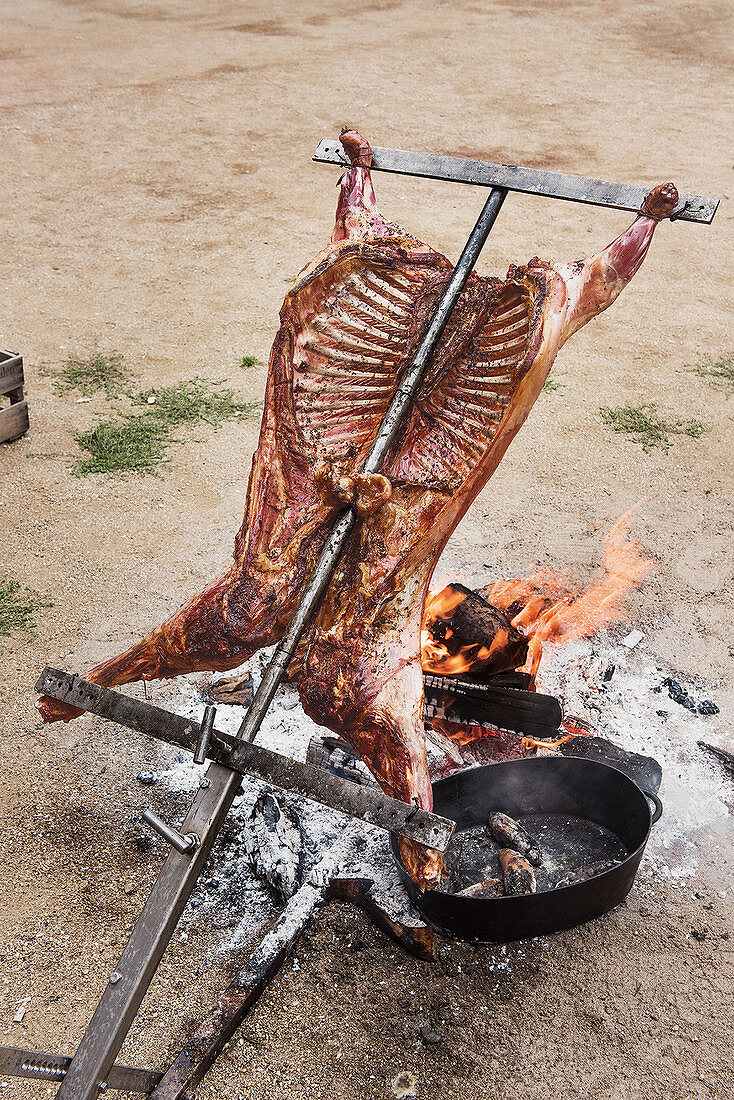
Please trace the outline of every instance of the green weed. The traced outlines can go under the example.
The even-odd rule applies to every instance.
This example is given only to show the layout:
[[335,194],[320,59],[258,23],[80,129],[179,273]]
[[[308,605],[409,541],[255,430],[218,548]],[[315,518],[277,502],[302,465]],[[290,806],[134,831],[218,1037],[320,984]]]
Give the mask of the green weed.
[[0,576],[0,636],[7,636],[14,630],[20,629],[32,632],[35,630],[34,613],[37,609],[52,606],[53,602],[48,597],[28,588],[24,588],[22,592],[19,582],[5,576]]
[[243,355],[236,363],[237,366],[243,369],[249,369],[255,366],[260,366],[264,365],[255,355]]
[[257,403],[240,403],[230,389],[221,387],[222,383],[195,377],[170,387],[155,388],[139,393],[133,397],[133,404],[145,406],[148,415],[173,428],[183,424],[193,425],[207,423],[216,429],[227,419],[239,414],[251,412]]
[[78,460],[72,468],[74,476],[83,476],[94,473],[129,472],[141,473],[154,471],[166,458],[166,447],[169,440],[169,431],[166,425],[157,420],[144,416],[126,416],[117,420],[102,421],[88,431],[72,433],[75,441],[82,450],[87,452],[88,457]]
[[71,359],[63,366],[55,383],[55,389],[59,394],[75,388],[87,397],[103,388],[108,398],[118,396],[123,386],[130,379],[130,372],[123,364],[123,354],[113,353],[108,356],[97,354],[86,360]]
[[561,381],[548,377],[542,388],[543,392],[550,392],[563,391],[565,387]]
[[604,423],[615,431],[629,436],[633,441],[641,444],[644,451],[649,452],[655,447],[661,447],[666,453],[672,445],[671,435],[687,435],[693,438],[699,438],[705,430],[705,426],[699,421],[694,419],[684,420],[679,419],[668,421],[660,415],[655,405],[650,403],[633,406],[628,402],[623,406],[615,408],[601,407],[600,411]]
[[704,354],[702,360],[694,369],[697,375],[706,379],[712,384],[729,388],[734,392],[734,356],[716,358],[709,354]]
[[205,423],[216,429],[226,420],[242,413],[247,414],[261,407],[258,402],[241,403],[230,389],[222,387],[222,383],[195,377],[169,387],[154,388],[131,395],[133,405],[142,406],[143,412],[136,415],[128,414],[113,420],[102,421],[88,431],[73,433],[75,441],[89,456],[78,461],[71,469],[76,477],[94,473],[129,472],[145,473],[153,471],[166,460],[168,444],[181,441],[173,437],[174,428],[192,427]]

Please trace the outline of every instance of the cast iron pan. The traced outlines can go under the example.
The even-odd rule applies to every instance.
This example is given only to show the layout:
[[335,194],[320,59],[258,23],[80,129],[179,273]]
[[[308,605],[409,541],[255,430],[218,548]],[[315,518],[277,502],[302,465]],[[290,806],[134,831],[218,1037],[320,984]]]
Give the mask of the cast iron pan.
[[529,814],[557,814],[582,818],[608,829],[622,842],[628,856],[611,869],[588,880],[552,890],[520,896],[489,899],[462,897],[435,890],[421,893],[408,874],[400,858],[397,839],[391,836],[391,847],[410,897],[425,919],[442,932],[463,939],[481,942],[509,942],[563,930],[597,917],[621,903],[631,889],[651,827],[662,815],[662,806],[655,792],[642,790],[627,775],[601,762],[577,758],[537,757],[464,770],[433,785],[435,812],[457,821],[457,831],[486,824],[489,813],[498,809],[514,818]]

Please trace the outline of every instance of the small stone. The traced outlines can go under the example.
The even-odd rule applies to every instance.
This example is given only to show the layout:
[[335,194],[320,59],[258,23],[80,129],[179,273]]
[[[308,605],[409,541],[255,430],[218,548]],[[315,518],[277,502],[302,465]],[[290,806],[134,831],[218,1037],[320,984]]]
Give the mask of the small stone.
[[150,786],[156,783],[157,779],[157,775],[153,772],[147,771],[141,771],[136,778],[143,786]]
[[418,1079],[414,1074],[408,1071],[402,1071],[391,1080],[390,1085],[393,1095],[401,1100],[412,1100],[417,1097]]
[[148,405],[152,405],[156,403],[156,398],[153,394],[147,398],[147,403]]
[[719,707],[711,700],[703,700],[698,705],[698,713],[704,715],[713,715],[719,713]]
[[428,1025],[421,1025],[419,1028],[419,1034],[424,1043],[429,1044],[437,1044],[441,1043],[444,1037],[443,1031]]

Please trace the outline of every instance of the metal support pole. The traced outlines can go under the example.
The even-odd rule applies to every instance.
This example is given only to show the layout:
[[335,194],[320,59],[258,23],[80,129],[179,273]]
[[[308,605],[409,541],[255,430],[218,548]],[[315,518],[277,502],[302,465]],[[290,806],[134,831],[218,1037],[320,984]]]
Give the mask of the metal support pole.
[[191,852],[181,853],[174,848],[170,851],[113,973],[57,1093],[58,1100],[96,1100],[100,1084],[106,1080],[199,876],[221,825],[231,805],[241,781],[239,774],[217,764],[211,764],[181,828],[182,834],[193,833],[200,837],[200,844]]

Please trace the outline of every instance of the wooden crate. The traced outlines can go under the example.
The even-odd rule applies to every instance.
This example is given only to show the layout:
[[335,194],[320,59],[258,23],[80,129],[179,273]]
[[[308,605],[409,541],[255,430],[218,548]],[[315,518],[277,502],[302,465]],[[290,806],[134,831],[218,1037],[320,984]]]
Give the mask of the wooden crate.
[[27,431],[29,426],[28,407],[23,395],[24,378],[22,356],[6,350],[0,350],[0,443],[16,440]]

